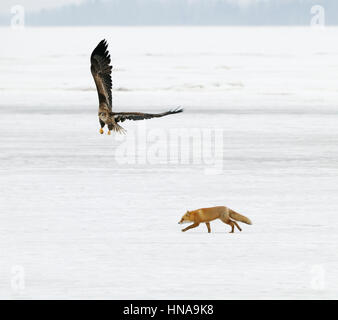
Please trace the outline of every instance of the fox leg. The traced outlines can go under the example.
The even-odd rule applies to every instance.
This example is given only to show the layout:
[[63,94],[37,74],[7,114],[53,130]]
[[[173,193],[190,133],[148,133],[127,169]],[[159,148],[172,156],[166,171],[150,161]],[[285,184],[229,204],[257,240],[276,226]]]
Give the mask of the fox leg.
[[195,223],[191,225],[183,229],[182,228],[182,232],[184,232],[190,229],[195,228],[199,226],[199,223]]
[[226,223],[229,224],[231,227],[232,228],[230,232],[228,233],[234,233],[234,225],[233,221],[229,220],[230,221]]
[[208,228],[208,233],[211,233],[210,223],[208,222],[206,222],[207,230]]
[[238,223],[232,220],[232,221],[238,229],[239,231],[243,231],[242,230],[239,226]]
[[220,220],[226,224],[230,225],[232,229],[229,233],[234,233],[234,225],[233,221],[232,221],[228,218],[223,217],[219,218],[222,219]]

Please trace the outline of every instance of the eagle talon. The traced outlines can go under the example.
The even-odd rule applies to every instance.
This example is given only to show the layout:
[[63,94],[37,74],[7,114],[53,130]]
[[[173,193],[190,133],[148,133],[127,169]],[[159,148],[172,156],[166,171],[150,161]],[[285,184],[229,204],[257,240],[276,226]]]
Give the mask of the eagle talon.
[[107,134],[110,135],[111,135],[111,130],[109,130]]
[[104,131],[101,127],[99,131],[101,135],[102,133],[103,135]]

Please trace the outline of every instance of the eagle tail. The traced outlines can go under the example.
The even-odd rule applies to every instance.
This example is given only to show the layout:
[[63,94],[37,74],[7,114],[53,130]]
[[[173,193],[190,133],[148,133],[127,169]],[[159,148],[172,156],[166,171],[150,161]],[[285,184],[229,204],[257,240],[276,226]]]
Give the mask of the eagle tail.
[[128,133],[127,132],[123,127],[116,123],[115,123],[112,129],[114,131],[118,133],[124,134]]

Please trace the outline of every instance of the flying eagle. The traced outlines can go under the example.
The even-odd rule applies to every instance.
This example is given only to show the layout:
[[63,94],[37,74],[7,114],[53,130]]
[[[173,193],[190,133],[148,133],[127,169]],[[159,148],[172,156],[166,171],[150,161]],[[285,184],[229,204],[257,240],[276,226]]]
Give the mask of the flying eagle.
[[91,72],[95,82],[98,94],[99,102],[99,107],[98,114],[100,125],[101,125],[100,132],[102,134],[104,133],[103,129],[106,124],[109,130],[107,134],[111,135],[111,130],[122,133],[126,132],[118,123],[127,120],[141,120],[162,117],[168,115],[182,112],[184,109],[177,109],[161,113],[155,114],[136,112],[112,112],[112,84],[111,75],[112,67],[110,64],[111,61],[109,53],[107,49],[108,47],[106,40],[102,40],[93,51],[91,55]]

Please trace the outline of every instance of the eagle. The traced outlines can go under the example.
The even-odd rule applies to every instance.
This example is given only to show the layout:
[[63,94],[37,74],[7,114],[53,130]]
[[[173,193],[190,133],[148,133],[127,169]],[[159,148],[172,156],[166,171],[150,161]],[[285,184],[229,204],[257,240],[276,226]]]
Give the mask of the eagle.
[[161,117],[182,112],[184,109],[178,108],[161,113],[151,114],[153,113],[131,112],[112,112],[112,82],[111,75],[112,69],[110,55],[108,49],[108,42],[104,39],[96,46],[91,55],[91,72],[95,82],[98,95],[99,103],[98,116],[101,127],[99,132],[103,135],[104,131],[103,129],[106,124],[109,130],[108,133],[110,135],[112,130],[118,133],[126,133],[125,129],[120,126],[118,122],[123,122],[126,120],[142,120]]

